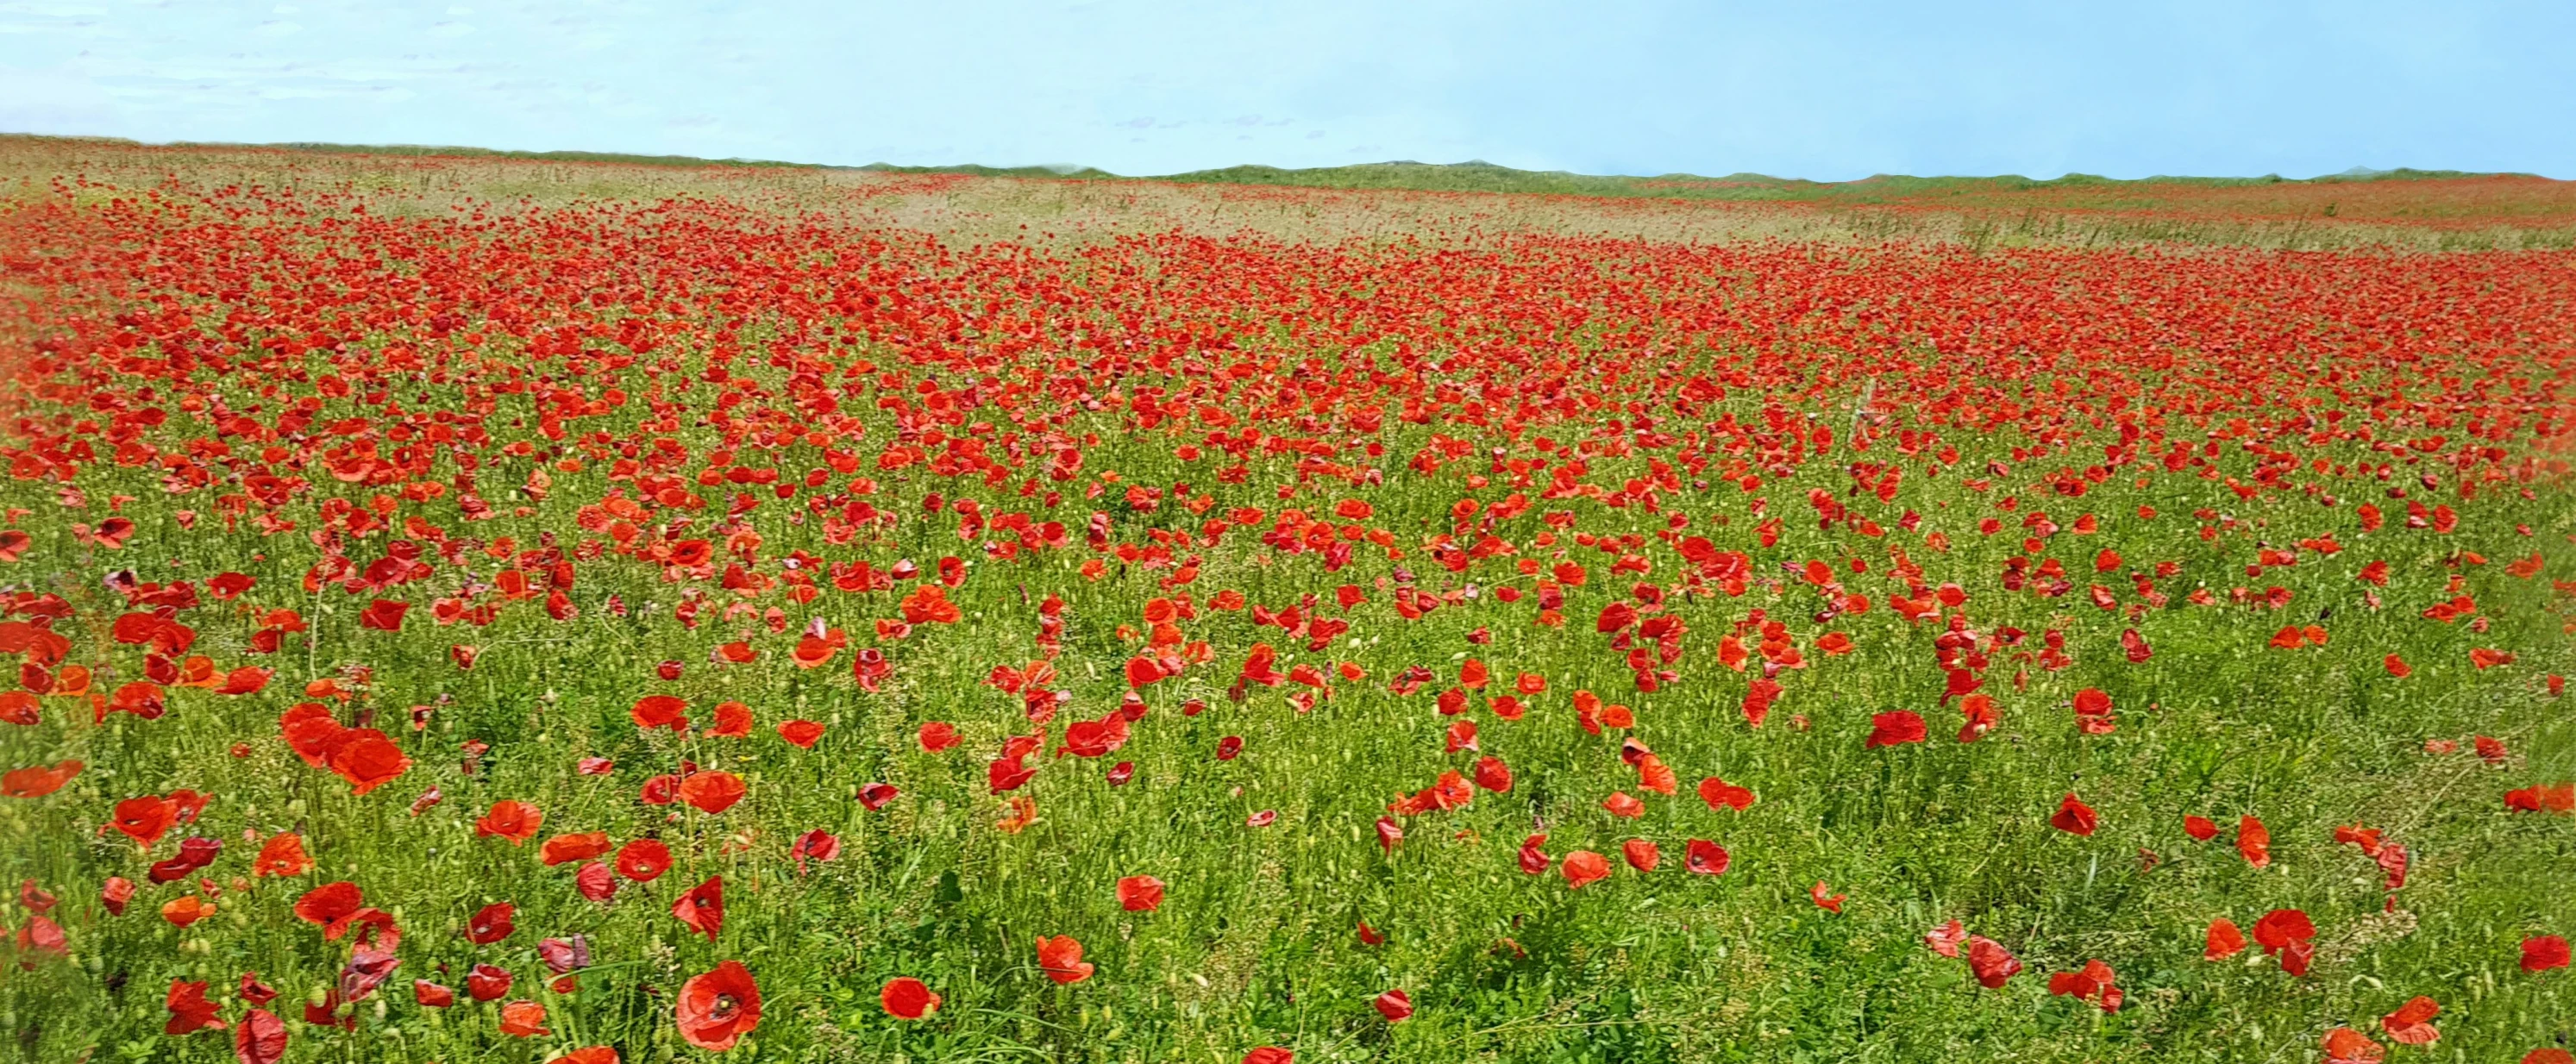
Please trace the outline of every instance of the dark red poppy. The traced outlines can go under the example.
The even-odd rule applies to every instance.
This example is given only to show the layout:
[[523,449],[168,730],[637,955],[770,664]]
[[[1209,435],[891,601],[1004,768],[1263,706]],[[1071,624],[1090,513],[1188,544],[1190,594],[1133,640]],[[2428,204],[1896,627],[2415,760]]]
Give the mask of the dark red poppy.
[[469,919],[465,933],[468,939],[478,945],[489,944],[506,939],[514,930],[515,905],[504,902],[486,906],[478,911]]
[[284,1058],[289,1036],[283,1022],[273,1014],[263,1009],[255,1008],[247,1011],[235,1027],[235,1051],[240,1064],[276,1064]]
[[359,623],[362,628],[386,631],[400,631],[405,615],[410,606],[409,602],[375,599],[359,614]]
[[514,983],[514,977],[511,972],[490,964],[478,963],[469,970],[466,980],[466,991],[474,1001],[491,1001],[506,995]]

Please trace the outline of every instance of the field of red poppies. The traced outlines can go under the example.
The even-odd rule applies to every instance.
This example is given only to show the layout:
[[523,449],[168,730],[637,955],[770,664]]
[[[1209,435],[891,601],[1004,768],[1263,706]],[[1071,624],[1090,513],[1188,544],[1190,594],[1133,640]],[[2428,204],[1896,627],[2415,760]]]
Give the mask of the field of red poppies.
[[2567,1061],[2576,1025],[2576,722],[2561,674],[2576,670],[2576,251],[2423,249],[2407,219],[2512,228],[2514,185],[2389,184],[2329,251],[2235,240],[2281,219],[2101,243],[2079,211],[2012,241],[1958,239],[1975,218],[1890,230],[1844,208],[148,149],[19,139],[0,146],[0,666],[0,1059],[39,1061],[1934,1061]]

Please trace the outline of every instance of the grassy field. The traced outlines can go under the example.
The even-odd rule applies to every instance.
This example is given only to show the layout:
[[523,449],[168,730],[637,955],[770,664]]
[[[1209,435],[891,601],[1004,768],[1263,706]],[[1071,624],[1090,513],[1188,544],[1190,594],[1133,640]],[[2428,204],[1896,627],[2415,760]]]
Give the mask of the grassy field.
[[8,527],[0,532],[0,719],[0,877],[26,884],[8,910],[0,1060],[873,1060],[1322,1061],[2313,1061],[2534,1060],[2576,1032],[2566,967],[2576,732],[2560,678],[2576,664],[2576,335],[2565,186],[2516,178],[2141,185],[1891,182],[1761,198],[1351,188],[131,145],[0,139],[0,336]]

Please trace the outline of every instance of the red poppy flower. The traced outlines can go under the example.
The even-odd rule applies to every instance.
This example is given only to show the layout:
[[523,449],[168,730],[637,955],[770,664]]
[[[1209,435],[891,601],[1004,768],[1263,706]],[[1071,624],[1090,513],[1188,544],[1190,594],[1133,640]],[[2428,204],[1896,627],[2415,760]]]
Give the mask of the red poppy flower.
[[455,993],[452,988],[425,980],[415,980],[414,991],[416,1003],[424,1007],[433,1008],[451,1008],[455,1002]]
[[476,821],[476,837],[499,837],[507,839],[515,845],[522,845],[538,831],[544,819],[543,811],[529,802],[505,799],[494,803],[490,810]]
[[1818,907],[1837,914],[1842,913],[1842,906],[1847,896],[1843,894],[1830,893],[1825,881],[1820,880],[1811,886],[1809,893],[1812,902]]
[[1725,848],[1711,841],[1699,839],[1690,839],[1685,848],[1685,867],[1690,873],[1704,875],[1722,875],[1731,864],[1731,856]]
[[779,725],[777,731],[784,740],[800,748],[811,749],[825,732],[825,725],[809,720],[796,719],[787,721]]
[[466,980],[466,988],[469,996],[477,1002],[495,1000],[507,994],[515,980],[514,975],[505,969],[489,964],[478,963],[469,970]]
[[931,992],[922,981],[911,977],[898,977],[887,982],[881,990],[880,999],[882,1007],[889,1015],[906,1020],[917,1020],[937,1010],[941,1001],[940,996]]
[[1077,983],[1089,978],[1094,972],[1094,965],[1081,959],[1084,951],[1082,944],[1071,936],[1057,936],[1051,939],[1045,936],[1037,936],[1038,963],[1043,974],[1059,985]]
[[1622,858],[1639,873],[1652,873],[1661,861],[1659,847],[1651,840],[1631,838],[1622,843]]
[[657,839],[641,838],[627,842],[619,851],[615,862],[618,873],[638,883],[650,882],[672,867],[672,855],[667,845]]
[[465,934],[469,941],[479,945],[497,942],[507,937],[514,931],[514,904],[504,902],[489,905],[476,912],[469,920]]
[[2210,960],[2219,960],[2241,953],[2247,946],[2247,941],[2237,925],[2225,918],[2219,918],[2212,921],[2206,932],[2204,958]]
[[1722,807],[1738,811],[1748,808],[1757,798],[1748,788],[1728,783],[1717,777],[1706,777],[1697,786],[1697,793],[1712,810]]
[[630,710],[630,717],[640,729],[666,728],[675,732],[687,732],[689,724],[686,714],[687,702],[673,695],[658,694],[640,697]]
[[2526,972],[2535,973],[2570,966],[2571,952],[2568,940],[2559,935],[2545,935],[2525,939],[2521,944],[2520,968]]
[[1389,1023],[1404,1021],[1412,1016],[1414,1008],[1409,996],[1402,989],[1391,989],[1373,999],[1373,1005]]
[[605,831],[583,833],[561,834],[548,839],[541,847],[541,862],[548,867],[588,860],[608,853],[616,846]]
[[1586,850],[1576,850],[1566,854],[1561,862],[1560,867],[1570,889],[1579,889],[1609,875],[1609,866],[1602,854]]
[[2022,965],[2013,954],[1999,943],[1982,936],[1971,936],[1966,953],[1972,973],[1981,986],[1991,989],[2003,989],[2011,977],[2022,971]]
[[710,971],[686,980],[682,985],[675,1007],[677,1024],[684,1039],[693,1046],[712,1051],[726,1051],[757,1028],[761,1015],[760,991],[750,972],[737,961],[726,960]]
[[1898,710],[1873,715],[1872,732],[1865,744],[1865,748],[1871,748],[1925,742],[1927,737],[1927,724],[1920,715],[1912,711]]
[[576,870],[574,880],[576,890],[584,897],[592,901],[604,903],[612,899],[617,889],[617,883],[609,864],[597,861],[589,861]]
[[918,732],[918,743],[925,752],[936,753],[954,746],[958,743],[959,737],[954,727],[944,722],[933,721],[922,724]]
[[304,893],[293,905],[293,910],[300,919],[313,924],[328,926],[339,922],[357,913],[363,905],[363,894],[353,882],[340,881],[317,886]]
[[2241,818],[2236,844],[2241,855],[2255,868],[2265,868],[2270,862],[2269,844],[2270,838],[2268,831],[2262,823],[2254,817],[2248,815]]
[[545,1009],[541,1003],[529,1000],[517,1000],[506,1004],[501,1008],[499,1029],[503,1034],[524,1038],[551,1034],[550,1030],[544,1027]]
[[2324,1037],[2322,1045],[2328,1064],[2377,1064],[2384,1059],[2385,1049],[2361,1033],[2346,1027],[2338,1027],[2329,1031]]
[[739,738],[749,735],[755,716],[747,705],[738,701],[722,701],[712,709],[713,724],[704,734],[709,737],[720,738]]
[[2382,1018],[2383,1030],[2396,1042],[2407,1045],[2421,1045],[2431,1043],[2439,1038],[2439,1033],[2430,1020],[2441,1011],[2439,1004],[2429,997],[2417,996]]
[[2115,972],[2106,962],[2095,959],[2087,962],[2079,971],[2052,973],[2048,989],[2052,996],[2072,996],[2080,1000],[2091,1000],[2106,1013],[2116,1013],[2123,998],[2123,991],[2114,984]]
[[284,1058],[289,1036],[284,1024],[273,1014],[263,1009],[253,1008],[247,1012],[235,1026],[235,1051],[240,1064],[277,1064]]
[[672,915],[693,931],[702,934],[712,943],[716,938],[723,922],[723,893],[721,875],[710,877],[678,898],[672,908]]
[[351,784],[353,795],[363,795],[402,776],[411,764],[410,758],[380,732],[371,728],[346,729],[334,743],[329,754],[328,768]]
[[173,980],[165,999],[165,1005],[170,1015],[164,1026],[165,1035],[181,1036],[208,1029],[221,1030],[228,1025],[216,1015],[219,1008],[205,997],[209,983],[204,981],[193,982]]
[[1116,891],[1122,908],[1131,912],[1151,912],[1161,904],[1164,893],[1164,884],[1157,878],[1150,876],[1124,877],[1117,882]]
[[2060,830],[2083,836],[2090,836],[2096,829],[2097,817],[2093,809],[2083,803],[2074,794],[2068,793],[2063,799],[2059,808],[2051,817],[2050,824]]
[[83,763],[76,760],[66,760],[51,766],[35,766],[10,770],[0,774],[0,796],[19,798],[32,798],[45,796],[58,790],[83,769]]
[[731,773],[722,771],[702,771],[687,776],[679,785],[679,797],[688,804],[707,814],[720,814],[733,806],[745,796],[747,789],[740,778]]
[[2312,941],[2318,932],[2304,911],[2293,909],[2274,909],[2259,919],[2252,929],[2252,938],[2268,954],[2277,955],[2284,970],[2293,975],[2304,975],[2313,952]]
[[148,795],[119,801],[114,808],[113,817],[108,826],[132,839],[148,851],[177,819],[177,804],[159,796]]
[[410,604],[406,602],[381,599],[375,599],[359,614],[359,623],[362,628],[386,631],[399,631]]

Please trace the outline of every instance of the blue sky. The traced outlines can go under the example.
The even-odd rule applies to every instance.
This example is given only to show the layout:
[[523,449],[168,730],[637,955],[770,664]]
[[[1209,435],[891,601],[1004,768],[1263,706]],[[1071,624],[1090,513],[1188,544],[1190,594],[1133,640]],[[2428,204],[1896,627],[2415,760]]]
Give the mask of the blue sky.
[[1135,175],[1248,163],[1313,166],[1403,158],[1626,174],[1756,172],[1831,180],[1879,174],[2317,175],[2356,166],[2525,171],[2576,179],[2576,2],[2492,3],[2262,2],[1830,3],[1158,0],[1018,4],[978,0],[729,4],[658,1],[380,4],[306,0],[0,0],[0,131],[111,135],[145,140],[320,141],[622,151],[838,163],[1088,164]]

